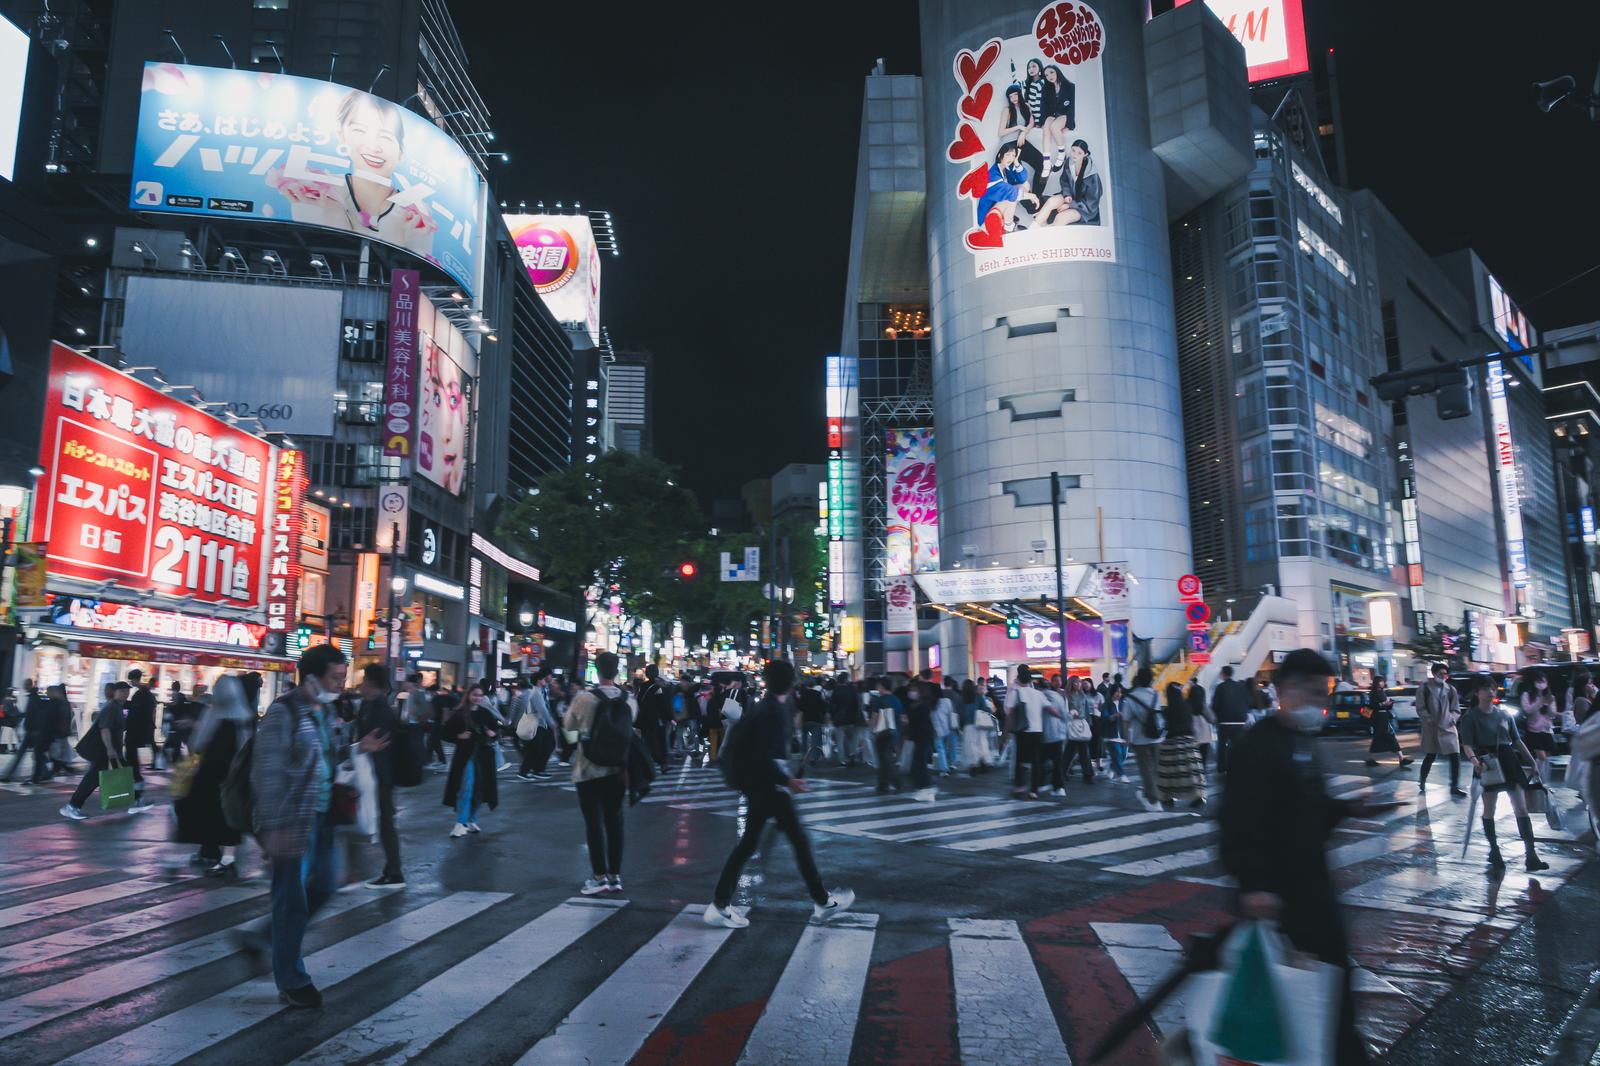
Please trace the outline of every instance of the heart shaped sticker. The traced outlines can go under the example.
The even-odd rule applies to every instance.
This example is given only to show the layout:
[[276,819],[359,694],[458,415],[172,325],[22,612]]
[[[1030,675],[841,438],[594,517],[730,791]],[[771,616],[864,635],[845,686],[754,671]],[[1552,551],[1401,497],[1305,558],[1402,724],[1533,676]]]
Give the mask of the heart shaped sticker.
[[958,193],[962,195],[975,200],[980,198],[986,190],[988,182],[987,177],[989,168],[981,162],[977,167],[966,175],[958,185]]
[[959,105],[959,109],[963,115],[975,121],[982,120],[993,97],[993,84],[985,83],[978,86],[976,91],[963,98]]
[[982,152],[984,147],[978,135],[969,123],[963,122],[960,126],[956,140],[951,143],[947,149],[947,157],[953,162],[960,162]]
[[985,219],[982,229],[970,231],[965,235],[965,241],[969,249],[996,248],[1002,247],[1004,242],[1004,221],[998,211],[992,211]]
[[964,49],[958,53],[956,61],[956,71],[957,77],[966,92],[971,93],[1000,56],[1003,43],[998,39],[991,39],[976,54]]

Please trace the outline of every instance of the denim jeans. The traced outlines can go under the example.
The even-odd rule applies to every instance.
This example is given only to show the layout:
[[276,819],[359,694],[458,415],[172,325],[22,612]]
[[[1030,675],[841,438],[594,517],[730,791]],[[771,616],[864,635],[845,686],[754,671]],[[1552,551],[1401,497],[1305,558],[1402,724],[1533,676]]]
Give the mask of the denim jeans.
[[1126,744],[1118,739],[1108,739],[1103,743],[1110,762],[1110,773],[1117,776],[1125,776],[1124,769],[1124,762],[1126,755]]
[[274,860],[271,887],[271,949],[274,980],[280,992],[312,984],[302,957],[303,939],[311,917],[338,887],[338,853],[332,828],[326,823],[326,814],[318,814],[306,852],[297,859]]
[[474,793],[475,789],[475,758],[468,758],[465,764],[456,806],[458,824],[466,825],[473,822],[477,804]]
[[935,748],[936,768],[941,772],[952,772],[957,766],[957,738],[953,732],[935,739]]

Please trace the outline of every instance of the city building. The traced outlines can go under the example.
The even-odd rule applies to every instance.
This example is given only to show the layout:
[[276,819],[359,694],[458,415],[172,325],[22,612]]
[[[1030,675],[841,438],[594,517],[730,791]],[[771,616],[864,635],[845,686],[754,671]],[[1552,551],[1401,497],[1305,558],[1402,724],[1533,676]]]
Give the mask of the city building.
[[609,365],[606,412],[615,447],[635,455],[652,453],[653,449],[654,408],[653,397],[653,357],[649,351],[618,351]]

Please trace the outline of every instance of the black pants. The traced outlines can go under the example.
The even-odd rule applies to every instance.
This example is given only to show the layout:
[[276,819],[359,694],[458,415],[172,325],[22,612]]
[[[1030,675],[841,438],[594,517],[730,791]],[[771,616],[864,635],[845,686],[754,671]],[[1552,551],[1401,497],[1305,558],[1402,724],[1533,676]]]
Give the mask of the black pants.
[[878,761],[878,791],[885,791],[890,788],[899,789],[898,747],[895,741],[895,734],[887,729],[874,735],[874,747]]
[[1218,723],[1217,730],[1216,769],[1219,774],[1227,772],[1231,745],[1237,740],[1246,727],[1244,723]]
[[378,833],[385,859],[383,875],[390,877],[401,877],[400,844],[395,822],[394,784],[380,780],[377,787]]
[[533,739],[522,744],[523,757],[520,769],[521,774],[544,774],[550,756],[554,748],[554,736],[548,728],[540,728]]
[[809,894],[815,903],[825,904],[828,898],[791,796],[785,791],[772,788],[750,794],[748,814],[744,831],[724,866],[715,891],[714,902],[718,907],[727,907],[731,901],[740,873],[757,848],[762,830],[769,820],[774,821],[788,838]]
[[[1085,740],[1081,741],[1069,740],[1065,746],[1065,752],[1060,773],[1062,777],[1069,775],[1075,758],[1079,760],[1083,779],[1086,783],[1094,780],[1094,770],[1090,746],[1092,741]],[[1063,787],[1059,782],[1055,787]]]
[[932,787],[929,771],[929,765],[933,752],[933,738],[914,738],[910,771],[911,784],[914,789],[923,790]]
[[427,727],[427,753],[437,761],[443,764],[446,760],[442,742],[442,726],[438,723],[430,723]]
[[69,802],[72,807],[81,809],[98,786],[100,772],[109,768],[109,760],[103,757],[91,761],[89,766]]
[[[1460,755],[1456,753],[1450,753],[1445,756],[1449,761],[1450,769],[1450,784],[1452,788],[1459,788]],[[1420,773],[1420,781],[1426,781],[1437,754],[1431,752],[1424,755]]]
[[1066,741],[1061,741],[1041,743],[1041,749],[1042,759],[1048,762],[1050,768],[1049,773],[1049,786],[1054,789],[1064,789]]
[[1031,766],[1031,776],[1028,791],[1037,793],[1043,781],[1042,732],[1020,732],[1015,735],[1016,755],[1013,786],[1016,791],[1024,788],[1024,764]]
[[134,738],[129,738],[125,734],[123,748],[124,761],[131,768],[136,789],[142,789],[144,779],[140,764],[140,750],[141,744]]
[[594,876],[619,875],[624,841],[622,812],[625,790],[622,773],[614,773],[605,777],[577,782],[577,792],[586,827],[587,843]]

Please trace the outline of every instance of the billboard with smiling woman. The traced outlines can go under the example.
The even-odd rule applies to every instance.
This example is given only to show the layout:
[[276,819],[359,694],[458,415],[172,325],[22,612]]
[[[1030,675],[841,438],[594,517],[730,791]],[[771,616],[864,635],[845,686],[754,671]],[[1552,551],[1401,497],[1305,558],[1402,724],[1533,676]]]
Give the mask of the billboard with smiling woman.
[[447,134],[424,117],[363,91],[324,81],[279,74],[151,62],[144,69],[130,198],[133,210],[296,223],[351,233],[399,248],[435,264],[473,295],[479,291],[483,268],[486,185],[471,157]]

